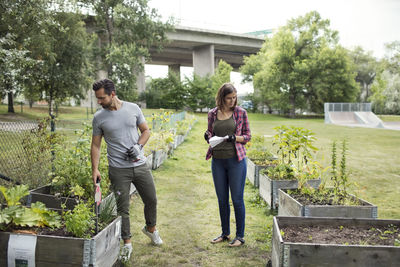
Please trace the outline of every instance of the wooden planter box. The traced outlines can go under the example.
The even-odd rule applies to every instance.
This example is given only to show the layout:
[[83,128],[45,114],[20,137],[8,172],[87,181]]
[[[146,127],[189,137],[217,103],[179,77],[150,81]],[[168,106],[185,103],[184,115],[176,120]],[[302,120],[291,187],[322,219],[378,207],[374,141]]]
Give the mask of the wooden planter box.
[[259,174],[260,170],[269,167],[267,166],[261,166],[254,163],[251,159],[247,158],[247,177],[252,184],[256,187],[258,188],[259,186]]
[[288,227],[296,225],[311,226],[315,225],[336,227],[345,226],[364,226],[371,227],[384,226],[392,224],[400,228],[400,220],[361,219],[339,218],[321,218],[289,217],[276,216],[273,220],[272,249],[271,261],[273,267],[289,267],[302,266],[317,267],[322,266],[349,267],[375,267],[379,266],[392,267],[399,266],[400,260],[400,247],[390,246],[349,245],[337,244],[321,244],[299,243],[284,242],[280,232],[283,227]]
[[174,141],[174,149],[176,149],[184,140],[185,136],[183,135],[176,135]]
[[[278,189],[298,189],[298,180],[272,180],[266,175],[260,172],[259,177],[259,193],[260,195],[272,209],[277,209],[279,205],[278,198]],[[310,186],[317,189],[321,182],[321,179],[314,179],[312,180],[308,180],[307,183]]]
[[153,170],[159,168],[163,162],[167,159],[168,155],[166,151],[162,150],[156,150],[158,151],[153,151],[152,168]]
[[[38,202],[38,201],[44,203],[46,207],[52,210],[62,211],[61,204],[66,203],[66,210],[73,210],[77,203],[75,199],[68,198],[64,197],[57,197],[54,195],[50,194],[51,185],[46,185],[30,191],[30,195],[27,198],[27,206],[29,206],[33,203]],[[112,193],[107,196],[102,198],[102,203],[100,206],[100,211],[103,204],[109,201],[116,201]]]
[[[42,235],[36,235],[35,266],[46,267],[62,266],[67,267],[89,266],[110,267],[117,261],[120,249],[120,242],[121,218],[118,217],[104,229],[91,239],[76,238]],[[8,252],[10,235],[26,235],[6,232],[0,232],[0,266],[11,266],[8,262]]]
[[354,200],[355,198],[366,205],[360,206],[327,205],[303,205],[284,191],[284,190],[279,189],[279,206],[278,215],[287,216],[293,216],[316,217],[335,217],[358,218],[368,218],[377,219],[377,207],[366,201],[355,197],[354,195],[350,195]]

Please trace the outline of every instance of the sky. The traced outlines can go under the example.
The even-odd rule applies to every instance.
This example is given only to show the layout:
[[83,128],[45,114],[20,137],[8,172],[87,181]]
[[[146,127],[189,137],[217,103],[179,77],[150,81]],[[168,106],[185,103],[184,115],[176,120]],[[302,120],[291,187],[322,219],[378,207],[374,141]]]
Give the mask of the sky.
[[[163,20],[173,16],[180,25],[184,26],[237,33],[245,33],[262,30],[276,29],[284,25],[290,19],[305,15],[309,11],[316,10],[322,18],[330,20],[330,28],[339,32],[339,43],[343,46],[350,49],[356,46],[360,46],[366,51],[371,51],[375,57],[382,58],[385,53],[384,44],[400,39],[400,0],[245,0],[149,0],[148,5],[153,8],[157,9]],[[252,84],[241,84],[241,77],[239,73],[232,73],[231,78],[241,95],[252,91]],[[154,77],[165,77],[167,73],[167,66],[154,66],[146,65],[145,74]],[[190,76],[193,68],[181,68],[182,75]]]

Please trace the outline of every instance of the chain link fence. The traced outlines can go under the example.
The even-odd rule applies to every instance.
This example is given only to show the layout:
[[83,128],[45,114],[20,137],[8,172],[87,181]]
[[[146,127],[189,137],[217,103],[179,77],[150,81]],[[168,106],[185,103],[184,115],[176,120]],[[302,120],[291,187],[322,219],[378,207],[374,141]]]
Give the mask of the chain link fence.
[[26,184],[31,188],[46,184],[49,180],[49,174],[51,171],[51,162],[52,155],[50,142],[51,134],[48,126],[48,122],[44,121],[40,122],[34,121],[20,121],[16,122],[0,122],[0,184]]
[[[50,180],[50,175],[52,168],[52,144],[50,126],[50,119],[40,121],[28,121],[6,122],[0,122],[0,185],[13,184],[26,184],[31,188],[35,188],[39,186],[47,184]],[[56,133],[60,131],[67,134],[82,128],[83,123],[91,124],[91,120],[77,119],[78,120],[56,121],[55,129]],[[186,112],[169,114],[168,121],[158,119],[151,121],[152,130],[157,131],[166,126],[173,127],[177,121],[185,120]],[[145,118],[149,119],[150,115]]]

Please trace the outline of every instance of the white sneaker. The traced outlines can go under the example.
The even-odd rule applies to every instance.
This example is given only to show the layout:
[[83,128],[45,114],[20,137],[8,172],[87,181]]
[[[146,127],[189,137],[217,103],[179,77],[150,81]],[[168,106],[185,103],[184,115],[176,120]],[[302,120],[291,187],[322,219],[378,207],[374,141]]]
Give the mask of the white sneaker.
[[120,252],[120,256],[119,257],[122,262],[128,262],[131,256],[132,250],[132,244],[126,244],[121,248]]
[[158,230],[156,230],[152,233],[151,233],[148,231],[146,226],[144,226],[142,230],[143,233],[149,237],[154,245],[162,245],[163,243],[163,242],[159,234]]

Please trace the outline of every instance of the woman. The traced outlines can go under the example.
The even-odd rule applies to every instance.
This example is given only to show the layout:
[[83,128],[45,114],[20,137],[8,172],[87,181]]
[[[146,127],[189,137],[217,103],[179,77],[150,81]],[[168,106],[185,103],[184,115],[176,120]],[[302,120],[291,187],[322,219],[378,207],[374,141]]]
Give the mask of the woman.
[[[230,247],[237,247],[244,244],[245,214],[245,208],[243,196],[247,169],[245,156],[246,154],[244,145],[251,139],[251,135],[246,111],[237,105],[237,91],[233,85],[229,83],[225,83],[219,89],[216,98],[216,107],[210,110],[208,114],[208,128],[204,135],[205,140],[208,142],[214,136],[224,137],[224,141],[214,147],[209,147],[206,157],[206,161],[212,157],[212,173],[219,205],[219,209],[222,231],[221,235],[215,238],[211,242],[212,244],[228,241]],[[234,208],[236,221],[236,237],[230,242],[230,220],[229,189],[231,192],[231,196]]]

